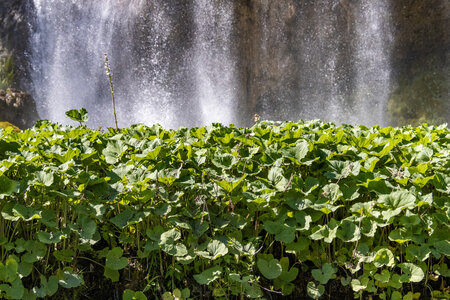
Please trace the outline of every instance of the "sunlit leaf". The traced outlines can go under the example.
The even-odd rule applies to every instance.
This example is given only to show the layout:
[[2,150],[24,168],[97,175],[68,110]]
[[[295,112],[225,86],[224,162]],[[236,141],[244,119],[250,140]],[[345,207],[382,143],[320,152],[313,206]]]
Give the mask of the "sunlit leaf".
[[200,284],[207,285],[209,284],[220,277],[222,273],[222,268],[219,266],[215,266],[213,267],[208,269],[199,274],[194,275],[194,279]]
[[314,282],[310,281],[307,285],[307,293],[310,297],[314,299],[318,299],[323,295],[325,291],[325,287],[324,286],[320,284],[317,287],[316,284]]

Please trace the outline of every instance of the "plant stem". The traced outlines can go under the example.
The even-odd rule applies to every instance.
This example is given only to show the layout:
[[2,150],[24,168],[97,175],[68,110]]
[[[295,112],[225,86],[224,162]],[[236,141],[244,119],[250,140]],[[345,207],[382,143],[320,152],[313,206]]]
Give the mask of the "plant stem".
[[106,53],[104,54],[105,58],[105,64],[106,74],[108,78],[110,84],[110,88],[112,99],[113,108],[114,118],[115,122],[116,130],[118,130],[118,125],[116,112],[115,103],[115,99],[113,86],[112,77],[111,71],[109,65],[109,61]]

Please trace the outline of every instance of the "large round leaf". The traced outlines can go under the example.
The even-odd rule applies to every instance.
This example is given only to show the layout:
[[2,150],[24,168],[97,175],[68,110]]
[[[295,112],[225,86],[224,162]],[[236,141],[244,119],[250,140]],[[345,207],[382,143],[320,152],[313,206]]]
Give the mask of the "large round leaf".
[[273,256],[269,255],[267,256],[269,257],[260,257],[257,261],[257,265],[262,275],[268,279],[274,279],[280,276],[282,272],[282,267],[279,261],[278,260],[273,258]]

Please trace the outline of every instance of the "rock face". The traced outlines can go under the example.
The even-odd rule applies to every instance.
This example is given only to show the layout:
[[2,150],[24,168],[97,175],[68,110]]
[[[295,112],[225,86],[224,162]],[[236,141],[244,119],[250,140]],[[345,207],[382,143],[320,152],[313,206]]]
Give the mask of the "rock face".
[[39,118],[36,108],[36,104],[32,97],[28,94],[14,89],[8,89],[5,91],[0,89],[0,121],[4,121],[9,122],[17,126],[22,129],[25,129],[33,126],[34,124]]
[[[416,73],[426,66],[433,68],[449,67],[450,51],[450,2],[445,0],[426,1],[404,0],[396,0],[391,2],[392,7],[394,27],[394,37],[395,43],[392,55],[392,59],[394,63],[395,70],[400,73]],[[433,59],[433,57],[441,61],[430,64]]]
[[[355,63],[357,59],[358,37],[357,26],[358,18],[364,11],[363,1],[353,0],[280,1],[258,0],[236,1],[237,40],[240,45],[240,66],[241,98],[246,103],[240,110],[246,120],[255,112],[261,114],[263,118],[277,119],[281,116],[291,117],[313,102],[324,102],[318,105],[329,113],[325,97],[337,91],[348,106],[352,106],[359,100],[357,95],[352,95],[358,75]],[[440,115],[440,120],[450,121],[450,99],[448,79],[444,79],[450,72],[450,0],[427,1],[405,0],[389,0],[384,3],[389,7],[390,35],[386,37],[389,55],[391,90],[393,94],[389,103],[389,110],[398,108],[396,113],[390,113],[390,123],[395,124],[398,119],[398,111],[405,111],[399,106],[409,106],[409,110],[421,110],[419,106],[427,106],[427,102],[432,100],[434,104],[434,114]],[[423,91],[417,96],[417,82],[422,80],[425,73],[431,83],[433,74],[440,85],[439,89],[428,87],[434,91]],[[416,120],[427,118],[429,114],[416,113]],[[441,96],[430,99],[428,95],[437,93]],[[272,111],[267,117],[267,107],[271,107]],[[398,93],[406,95],[399,101]],[[412,118],[405,117],[409,122]]]
[[240,99],[245,99],[245,107],[239,110],[246,115],[243,119],[250,120],[253,113],[258,113],[265,119],[278,119],[283,118],[298,119],[299,112],[308,110],[307,103],[329,101],[328,96],[333,93],[332,89],[336,89],[346,95],[351,87],[355,72],[351,63],[352,51],[353,17],[348,6],[348,1],[341,1],[335,5],[332,0],[308,1],[285,0],[287,1],[251,0],[253,1],[236,1],[237,39],[240,45],[239,55],[241,91]]
[[17,80],[13,86],[28,89],[28,63],[27,54],[29,42],[29,31],[27,9],[27,1],[21,0],[0,0],[0,57],[9,54],[14,57],[15,65],[15,77]]

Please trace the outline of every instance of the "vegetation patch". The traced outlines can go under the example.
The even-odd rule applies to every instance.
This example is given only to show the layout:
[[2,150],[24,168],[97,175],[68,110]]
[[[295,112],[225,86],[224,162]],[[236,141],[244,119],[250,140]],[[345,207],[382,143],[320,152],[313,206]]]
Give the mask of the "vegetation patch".
[[13,131],[19,132],[21,130],[18,127],[8,122],[0,122],[0,129],[5,129],[9,127],[10,127],[14,130]]
[[[193,299],[294,298],[369,298],[392,299],[449,298],[450,131],[446,125],[393,128],[335,125],[321,122],[279,123],[260,122],[250,128],[225,127],[219,124],[198,128],[166,130],[159,126],[136,125],[118,130],[98,131],[83,127],[64,126],[41,120],[31,129],[15,133],[12,129],[0,130],[0,238],[1,252],[0,275],[0,298],[10,299],[63,298],[90,299],[100,296],[111,299]],[[82,122],[83,114],[71,116]]]
[[14,61],[14,57],[11,55],[2,55],[2,53],[0,53],[0,89],[6,90],[8,88],[12,87],[14,84],[16,80]]

